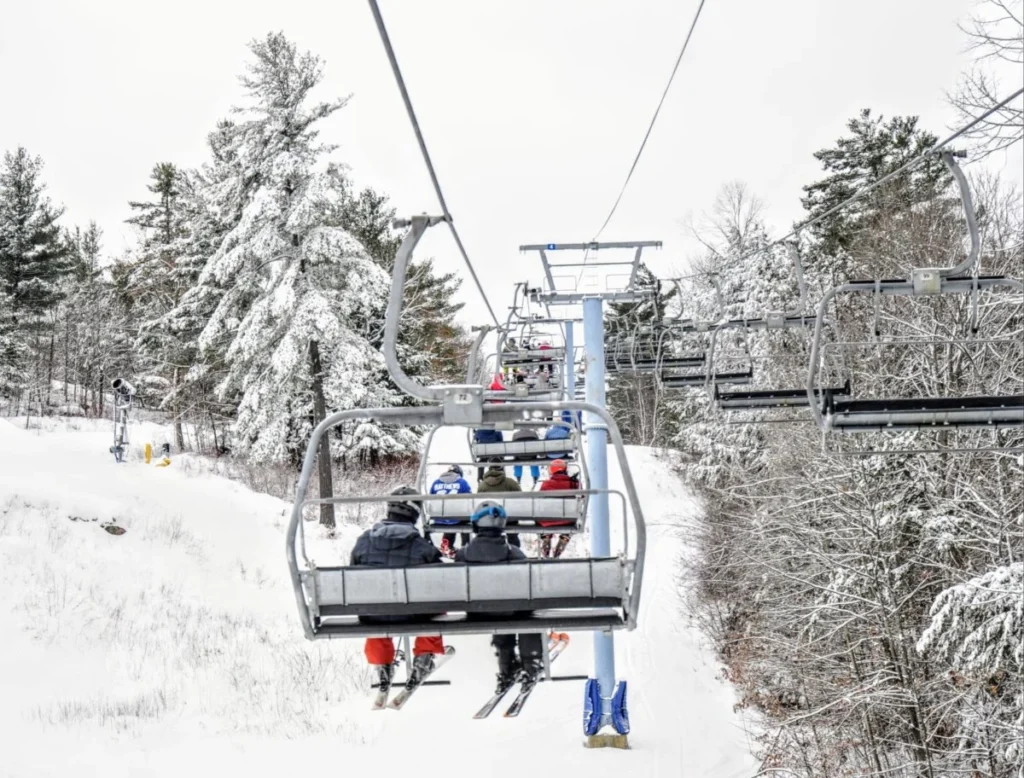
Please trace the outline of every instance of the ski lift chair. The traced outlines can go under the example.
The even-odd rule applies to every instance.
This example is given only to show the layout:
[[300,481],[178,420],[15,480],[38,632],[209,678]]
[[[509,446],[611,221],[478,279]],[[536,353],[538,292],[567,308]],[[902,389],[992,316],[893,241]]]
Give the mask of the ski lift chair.
[[[741,360],[731,359],[727,360],[719,358],[718,362],[706,358],[694,366],[704,368],[698,371],[690,370],[683,371],[678,367],[672,372],[662,371],[659,375],[659,381],[665,389],[700,388],[707,390],[709,386],[750,384],[754,378],[753,364],[748,351]],[[699,333],[703,340],[709,332],[713,333],[718,325],[704,322],[680,324],[680,333]],[[708,356],[714,357],[713,353],[708,352]]]
[[[527,632],[632,629],[636,624],[646,545],[644,521],[619,430],[606,410],[576,402],[485,405],[467,398],[473,391],[454,391],[451,401],[439,407],[370,409],[337,412],[316,427],[308,444],[287,534],[286,550],[296,600],[306,638],[387,637],[426,634],[498,634]],[[421,495],[404,498],[423,503],[427,517],[467,517],[478,502],[487,499],[504,505],[511,519],[520,521],[519,532],[546,532],[523,524],[541,519],[578,518],[578,527],[554,527],[550,530],[561,533],[584,526],[580,508],[594,494],[617,494],[623,505],[623,553],[616,557],[581,559],[530,559],[499,565],[438,564],[404,568],[385,568],[319,564],[307,556],[303,511],[306,506],[328,503],[386,502],[395,498],[389,495],[307,499],[321,438],[336,426],[350,420],[373,420],[401,426],[474,426],[528,421],[531,415],[565,411],[585,410],[597,414],[606,425],[622,471],[626,492],[592,489],[538,493],[489,493],[482,495]],[[630,540],[626,524],[631,513],[635,528],[635,555],[629,559]],[[408,616],[402,622],[370,623],[379,616]],[[443,525],[444,532],[468,529],[462,525]],[[480,419],[462,417],[468,404],[474,406],[469,415]]]
[[[585,529],[589,496],[602,492],[588,489],[589,480],[581,450],[579,461],[583,488],[574,490],[558,490],[518,492],[488,492],[469,495],[436,496],[426,501],[424,508],[424,526],[427,531],[466,532],[474,530],[470,518],[482,501],[491,500],[505,508],[509,521],[506,533],[563,534],[577,534]],[[514,454],[498,463],[503,467],[519,465],[527,466],[549,465],[553,460],[549,458],[536,458],[536,454],[530,452],[518,455]],[[508,441],[504,444],[475,444],[475,448],[497,448],[518,443],[542,443],[546,441]],[[466,464],[489,466],[499,457],[496,453],[480,462],[473,453],[475,461]],[[421,461],[420,481],[425,489],[427,457]],[[558,451],[565,450],[573,438],[549,442],[562,444]],[[540,522],[571,522],[554,526],[542,526]],[[625,501],[621,506],[625,516]]]
[[[998,343],[1021,347],[1021,338],[1002,340],[979,340],[972,337],[978,330],[979,295],[987,292],[994,300],[997,290],[1024,291],[1024,282],[1013,277],[968,275],[977,265],[980,252],[980,238],[967,181],[951,153],[943,152],[942,157],[958,184],[969,232],[971,247],[966,259],[955,267],[914,269],[908,279],[890,279],[857,281],[837,286],[826,293],[818,306],[806,390],[813,415],[823,433],[901,432],[911,430],[949,431],[960,428],[1024,429],[1024,392],[1020,392],[1021,376],[1012,376],[1012,391],[975,393],[965,396],[868,398],[855,394],[847,398],[832,397],[823,407],[818,408],[821,338],[826,309],[838,295],[873,296],[875,341],[843,344],[847,346],[944,346],[968,349],[973,345],[991,346]],[[970,295],[971,335],[965,338],[921,338],[882,342],[879,320],[882,298],[938,297],[936,296]],[[884,450],[858,453],[919,453],[915,451]],[[949,450],[978,450],[977,446],[957,447]]]
[[[853,395],[826,394],[824,403],[811,405],[815,419],[823,432],[854,433],[919,431],[923,430],[940,431],[956,429],[985,428],[989,429],[1024,428],[1024,392],[1007,392],[937,397],[868,397]],[[841,294],[871,294],[877,299],[883,296],[908,297],[926,294],[952,295],[967,294],[972,296],[972,307],[976,305],[977,296],[983,290],[1011,289],[1024,292],[1024,282],[1014,278],[999,276],[956,277],[937,278],[934,292],[915,290],[914,280],[894,279],[852,282],[830,290],[822,301],[821,314],[830,300]],[[840,344],[846,348],[927,347],[933,351],[940,347],[953,347],[967,351],[975,347],[994,347],[1000,344],[1021,347],[1021,341],[990,339],[954,338],[928,338],[888,341],[863,341]],[[806,391],[808,397],[821,395],[819,370],[814,366],[821,348],[820,325],[816,327]],[[1022,385],[1018,376],[1017,387]]]
[[[809,403],[806,387],[790,388],[722,389],[720,383],[713,383],[713,397],[717,408],[728,411],[752,410],[756,411],[807,408]],[[719,333],[725,330],[741,330],[745,332],[761,332],[767,334],[808,329],[814,326],[814,318],[799,314],[770,313],[766,317],[754,319],[735,319],[722,323],[712,332],[710,350],[714,362]],[[826,387],[817,389],[815,393],[819,406],[829,403],[834,397],[849,396],[851,387],[849,374],[844,365],[833,373],[842,374],[843,382],[833,381]],[[767,370],[758,370],[758,375],[769,376],[788,355],[774,351],[758,358],[772,363]],[[806,365],[806,356],[800,362]],[[758,423],[755,418],[751,423]]]
[[[507,392],[490,391],[477,384],[425,387],[405,374],[397,358],[396,347],[407,268],[415,246],[427,228],[448,219],[423,215],[394,224],[409,227],[396,254],[385,326],[383,356],[396,386],[428,405],[341,411],[317,424],[308,443],[286,534],[286,557],[303,629],[307,639],[404,636],[423,634],[497,634],[634,629],[638,618],[646,548],[646,526],[620,431],[606,408],[575,401],[535,402],[505,402]],[[619,495],[630,511],[623,511],[622,552],[616,556],[576,559],[530,559],[494,565],[437,564],[403,568],[357,567],[318,563],[308,557],[303,510],[311,504],[391,501],[393,496],[307,498],[323,437],[345,421],[369,420],[405,427],[508,427],[565,412],[585,411],[599,418],[616,453],[626,494],[610,489],[544,493],[554,498],[589,498],[597,494]],[[441,496],[423,494],[403,498],[425,504]],[[402,617],[401,622],[370,623],[374,616]],[[630,517],[636,529],[632,550],[627,530]],[[523,496],[489,493],[488,499]]]
[[470,449],[473,461],[467,463],[476,466],[486,466],[495,457],[500,457],[505,465],[532,465],[549,464],[553,455],[570,460],[575,459],[577,453],[582,451],[579,430],[572,423],[561,420],[539,420],[517,424],[521,427],[537,427],[543,425],[565,427],[569,429],[569,437],[549,440],[544,439],[532,440],[506,440],[500,443],[496,442],[480,443],[474,441],[470,438]]

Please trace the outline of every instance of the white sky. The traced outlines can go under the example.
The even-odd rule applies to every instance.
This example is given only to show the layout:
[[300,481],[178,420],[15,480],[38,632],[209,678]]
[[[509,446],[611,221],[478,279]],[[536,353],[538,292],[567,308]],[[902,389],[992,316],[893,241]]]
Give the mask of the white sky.
[[[341,145],[335,157],[350,164],[355,180],[387,193],[401,214],[439,211],[367,5],[363,1],[185,0],[159,6],[134,0],[9,0],[0,27],[0,70],[5,109],[0,120],[0,150],[22,145],[44,158],[50,195],[68,208],[65,223],[100,222],[108,254],[130,246],[127,200],[145,198],[149,171],[157,160],[193,167],[206,159],[205,136],[242,96],[238,83],[249,40],[277,29],[327,60],[323,96],[354,94],[350,105],[330,119],[322,136]],[[588,241],[604,220],[640,142],[697,4],[697,0],[380,0],[383,13],[455,222],[502,319],[516,280],[540,280],[539,260],[516,251],[521,243]],[[708,208],[723,183],[740,178],[766,203],[769,222],[782,234],[800,214],[800,187],[821,174],[811,154],[845,133],[845,122],[864,106],[886,115],[920,114],[922,126],[944,136],[954,114],[943,99],[969,61],[957,23],[971,11],[972,0],[709,0],[637,172],[603,240],[661,239],[665,249],[646,255],[656,273],[667,276],[695,246],[686,236],[685,219]],[[434,255],[442,268],[462,268],[447,229],[436,227],[422,241],[419,256]],[[464,274],[468,321],[483,321],[483,307]],[[1020,179],[1020,150],[988,163]]]

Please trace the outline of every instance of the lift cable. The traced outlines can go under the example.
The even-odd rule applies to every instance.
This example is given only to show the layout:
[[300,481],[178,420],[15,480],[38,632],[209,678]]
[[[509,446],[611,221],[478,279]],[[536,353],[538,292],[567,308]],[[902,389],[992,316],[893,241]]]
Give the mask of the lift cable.
[[593,238],[591,242],[596,242],[609,223],[621,201],[629,182],[636,169],[654,126],[684,56],[706,0],[701,0],[691,23],[690,27],[674,65],[669,78],[635,157],[614,203],[604,222]]
[[413,129],[445,219],[463,259],[496,327],[501,327],[454,224],[454,221],[443,194],[403,78],[379,8],[376,0],[369,0],[369,4]]

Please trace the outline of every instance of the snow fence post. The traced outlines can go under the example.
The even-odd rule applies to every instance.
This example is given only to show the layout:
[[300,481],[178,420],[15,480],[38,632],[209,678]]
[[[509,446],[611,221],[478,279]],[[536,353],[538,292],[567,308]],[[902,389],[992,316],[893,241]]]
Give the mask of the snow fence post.
[[[616,685],[613,633],[596,631],[594,637],[595,674],[600,700],[599,720],[595,722],[597,727],[584,725],[587,747],[628,747],[626,736],[617,732],[601,733],[602,728],[612,728],[612,700]],[[583,303],[586,403],[605,408],[605,371],[603,301],[600,296],[585,297]],[[591,489],[604,490],[608,489],[607,427],[600,417],[587,412],[584,417],[587,447],[587,461]],[[605,493],[591,495],[588,504],[588,523],[591,535],[591,557],[596,558],[610,556],[609,495]],[[567,349],[569,333],[567,329]]]

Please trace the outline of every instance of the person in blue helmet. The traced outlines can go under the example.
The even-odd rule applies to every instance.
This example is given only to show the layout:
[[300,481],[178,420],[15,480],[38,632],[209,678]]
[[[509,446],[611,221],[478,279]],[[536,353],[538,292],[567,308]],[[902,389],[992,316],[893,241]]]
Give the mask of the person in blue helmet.
[[[522,549],[509,544],[505,531],[507,518],[504,508],[492,501],[483,501],[477,508],[472,517],[476,533],[469,545],[460,548],[455,557],[455,561],[467,564],[506,564],[527,559]],[[535,633],[493,635],[491,642],[498,658],[497,692],[504,690],[517,681],[535,680],[543,673],[543,640],[541,634]],[[513,617],[518,614],[487,613],[487,618]]]
[[[453,464],[432,483],[429,494],[436,495],[467,494],[472,493],[472,488],[463,476],[463,470],[459,465]],[[443,555],[450,558],[455,555],[456,532],[450,532],[443,535],[440,550]],[[434,523],[440,525],[454,524],[458,523],[458,519],[445,519],[434,519]],[[460,533],[462,547],[467,546],[470,541],[470,532]]]

